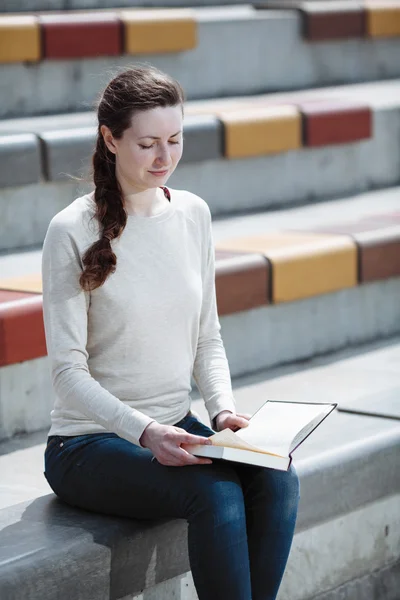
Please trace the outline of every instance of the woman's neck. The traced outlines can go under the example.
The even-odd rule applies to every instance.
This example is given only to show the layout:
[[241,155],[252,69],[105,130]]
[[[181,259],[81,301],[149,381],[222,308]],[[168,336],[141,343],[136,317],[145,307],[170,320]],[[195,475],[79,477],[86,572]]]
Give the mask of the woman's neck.
[[123,194],[124,206],[127,214],[142,216],[153,216],[164,210],[167,204],[169,204],[168,200],[165,196],[163,189],[159,188],[152,188],[138,192],[132,192],[127,194]]

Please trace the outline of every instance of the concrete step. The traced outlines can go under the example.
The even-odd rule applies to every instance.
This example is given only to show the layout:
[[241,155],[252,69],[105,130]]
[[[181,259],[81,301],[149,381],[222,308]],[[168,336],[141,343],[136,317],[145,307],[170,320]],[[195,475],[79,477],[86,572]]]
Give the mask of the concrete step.
[[[203,149],[202,157],[191,157],[189,161],[183,160],[169,181],[172,187],[193,190],[207,201],[214,216],[287,206],[335,198],[369,189],[397,185],[400,181],[400,81],[313,90],[302,93],[271,94],[249,98],[235,98],[224,101],[223,107],[216,101],[188,103],[187,112],[194,128],[188,130],[188,141],[185,150],[191,153],[194,147]],[[91,142],[86,129],[69,129],[71,116],[67,115],[64,119],[60,117],[60,125],[68,128],[46,133],[46,126],[54,127],[54,118],[33,120],[30,125],[27,121],[6,121],[0,124],[0,133],[24,132],[36,135],[42,129],[41,137],[46,138],[46,171],[50,173],[51,180],[33,178],[32,184],[0,188],[0,212],[5,216],[0,223],[1,250],[20,248],[42,243],[51,217],[75,198],[91,188],[91,184],[78,183],[65,176],[59,178],[58,172],[71,172],[66,165],[81,166],[89,152]],[[334,112],[343,100],[365,106],[366,97],[372,110],[371,137],[349,143],[325,143],[277,151],[258,149],[256,155],[228,156],[213,151],[209,157],[211,138],[215,144],[223,132],[216,134],[208,119],[217,127],[222,110],[226,120],[226,127],[230,127],[231,110],[245,111],[248,119],[248,129],[242,144],[250,153],[253,136],[252,110],[263,110],[292,103],[315,110],[314,102],[329,103]],[[16,174],[25,176],[31,163],[30,153]],[[10,156],[6,140],[12,140],[12,135],[5,138],[3,172],[8,178],[5,162]],[[79,117],[79,128],[85,123],[93,125],[93,113]],[[207,119],[207,124],[199,122],[194,126],[193,119]],[[352,120],[349,112],[346,130],[351,127]],[[300,123],[300,112],[293,122]],[[82,151],[82,142],[87,150]]]
[[[69,0],[67,8],[63,0],[3,0],[1,11],[7,13],[33,11],[45,11],[95,9],[119,8],[124,7],[128,8],[135,7],[184,7],[188,5],[188,0]],[[194,6],[234,5],[239,4],[244,4],[243,0],[193,0]]]
[[[95,57],[46,59],[38,62],[13,62],[0,64],[0,118],[6,118],[90,110],[113,72],[134,62],[149,63],[169,73],[181,82],[189,99],[208,98],[255,94],[270,91],[300,89],[311,87],[395,78],[400,76],[400,66],[397,57],[400,51],[400,37],[361,37],[359,32],[345,39],[311,40],[304,37],[304,14],[297,10],[257,10],[251,5],[192,8],[196,23],[197,39],[196,47],[180,52],[160,52]],[[52,2],[52,9],[57,10],[56,2]],[[67,5],[74,8],[73,2]]]
[[[0,469],[3,475],[0,496],[0,595],[8,600],[50,600],[57,584],[57,596],[62,600],[72,593],[79,600],[114,598],[118,600],[144,600],[148,597],[187,600],[197,599],[188,567],[186,541],[186,523],[171,520],[142,524],[138,521],[96,514],[68,506],[56,498],[43,475],[43,457],[47,432],[42,431],[0,443]],[[296,532],[291,553],[280,592],[281,600],[377,600],[396,600],[399,582],[400,534],[398,508],[400,497],[400,423],[391,419],[353,415],[336,411],[303,444],[294,454],[294,463],[301,479],[301,497]],[[400,358],[400,337],[392,340],[343,351],[304,363],[266,371],[233,380],[237,410],[252,413],[267,399],[338,402],[367,397],[374,391],[377,406],[389,390],[400,390],[400,378],[397,366]],[[136,556],[139,542],[141,556],[154,556],[151,569],[147,561],[132,562],[127,572],[125,555]],[[181,556],[171,569],[166,558],[171,537],[175,540],[175,556]],[[193,406],[202,421],[209,424],[202,400],[194,396]],[[71,581],[85,581],[86,585],[71,588]],[[112,562],[108,547],[112,543]]]
[[[398,301],[400,285],[397,243],[393,248],[395,269],[391,274],[386,273],[384,253],[378,255],[380,268],[384,269],[382,277],[366,281],[358,279],[349,286],[347,280],[334,288],[299,290],[284,300],[267,297],[266,289],[274,288],[275,276],[267,283],[256,276],[250,279],[241,274],[238,262],[235,268],[240,277],[223,279],[223,266],[217,254],[216,267],[217,298],[223,339],[229,362],[231,373],[234,377],[281,364],[303,360],[342,348],[397,334],[400,330],[400,307]],[[43,331],[41,297],[35,295],[22,300],[3,304],[3,323],[9,322],[4,316],[8,309],[15,325],[4,326],[6,344],[4,365],[0,369],[0,390],[4,399],[13,398],[13,402],[3,401],[0,407],[2,422],[1,437],[9,437],[19,431],[35,431],[48,425],[53,396]],[[307,207],[215,220],[213,227],[216,248],[237,237],[265,235],[277,230],[309,233],[326,224],[346,223],[363,218],[378,222],[396,218],[400,211],[400,199],[399,189],[371,192],[355,197]],[[40,281],[41,251],[0,256],[0,270],[7,278],[31,274],[31,285],[35,274]],[[320,279],[313,270],[306,278],[310,286]],[[243,288],[247,295],[242,293],[234,307],[230,297],[238,297],[237,286]],[[332,269],[331,259],[321,256],[327,269]],[[362,256],[365,241],[359,239],[359,251]],[[268,269],[260,248],[258,259]],[[0,288],[9,289],[0,279]],[[353,254],[349,254],[348,261],[353,261]],[[338,278],[335,270],[331,279]],[[29,288],[18,286],[23,291]],[[20,340],[19,346],[13,340]]]

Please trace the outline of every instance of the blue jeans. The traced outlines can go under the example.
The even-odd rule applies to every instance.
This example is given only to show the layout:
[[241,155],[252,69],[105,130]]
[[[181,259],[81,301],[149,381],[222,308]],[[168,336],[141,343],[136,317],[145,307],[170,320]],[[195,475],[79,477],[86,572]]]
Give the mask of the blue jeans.
[[[139,519],[182,518],[188,521],[188,548],[191,571],[199,600],[275,600],[286,565],[294,533],[299,497],[299,482],[293,464],[287,472],[216,459],[209,465],[193,465],[181,467],[161,465],[153,456],[150,450],[135,445],[113,433],[100,433],[74,436],[49,436],[45,454],[45,476],[54,493],[62,500],[71,505],[95,512]],[[214,431],[190,413],[175,425],[193,434],[209,437]]]

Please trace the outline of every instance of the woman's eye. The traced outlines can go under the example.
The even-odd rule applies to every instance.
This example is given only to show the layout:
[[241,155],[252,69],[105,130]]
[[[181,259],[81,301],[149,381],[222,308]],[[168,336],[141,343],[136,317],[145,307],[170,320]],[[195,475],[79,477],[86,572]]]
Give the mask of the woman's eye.
[[[143,145],[144,144],[139,144],[139,146],[143,149],[149,149],[153,148],[155,144],[153,144],[149,146]],[[175,145],[181,143],[178,141],[171,141],[168,143]]]

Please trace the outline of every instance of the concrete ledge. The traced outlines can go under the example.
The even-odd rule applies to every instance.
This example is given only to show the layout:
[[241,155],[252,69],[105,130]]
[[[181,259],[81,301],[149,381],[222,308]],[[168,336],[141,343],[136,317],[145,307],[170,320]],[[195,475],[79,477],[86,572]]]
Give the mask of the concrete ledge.
[[[400,52],[400,38],[348,39],[310,43],[302,38],[302,26],[301,15],[295,11],[257,11],[248,6],[197,10],[198,45],[194,49],[176,54],[143,54],[139,56],[97,57],[79,59],[45,60],[28,66],[21,63],[0,65],[2,98],[0,118],[91,110],[100,92],[109,80],[109,74],[137,62],[149,63],[169,73],[181,82],[189,100],[294,89],[395,78],[400,76],[400,64],[397,58]],[[237,39],[243,42],[238,50]],[[275,56],[273,61],[264,58]]]
[[[307,359],[346,347],[395,335],[400,332],[400,278],[366,284],[331,294],[278,305],[268,305],[220,317],[222,335],[232,377],[237,377],[282,364]],[[0,414],[4,415],[0,439],[8,438],[18,432],[35,431],[50,425],[50,407],[53,397],[48,357],[0,367]],[[8,402],[10,397],[19,397],[18,405]],[[242,344],[250,335],[252,344]],[[192,388],[197,388],[192,380]]]
[[32,133],[18,133],[11,135],[0,135],[0,187],[17,186],[40,182],[42,178],[42,164],[39,141],[36,135]]
[[[125,598],[184,574],[189,570],[187,551],[187,526],[185,520],[162,520],[145,522],[96,514],[73,508],[61,502],[53,494],[0,510],[0,595],[8,600],[38,600],[54,599],[55,588],[60,600],[71,597],[77,600],[104,600]],[[302,495],[294,545],[282,589],[282,598],[304,600],[329,591],[351,579],[388,566],[400,557],[400,541],[396,533],[400,484],[400,429],[379,434],[379,426],[374,435],[338,449],[336,456],[325,459],[324,454],[297,463]],[[378,475],[377,485],[371,486],[371,478]],[[338,503],[337,485],[341,486],[341,495]],[[385,539],[385,551],[379,550]],[[171,539],[175,541],[171,553]],[[365,468],[358,462],[363,459]],[[314,568],[318,557],[318,569]]]
[[[180,164],[168,182],[172,188],[193,190],[207,201],[214,216],[237,212],[276,207],[284,207],[289,204],[318,201],[364,191],[368,189],[395,185],[400,182],[400,103],[398,106],[378,107],[374,111],[374,138],[356,143],[310,148],[302,148],[278,154],[234,159],[206,157],[206,142],[211,144],[211,156],[216,156],[220,150],[218,146],[219,130],[213,121],[189,125],[187,159]],[[43,134],[44,151],[48,162],[48,176],[59,178],[60,182],[49,182],[0,188],[0,212],[3,216],[0,226],[0,250],[8,250],[42,243],[51,218],[74,199],[92,188],[89,183],[60,181],[69,172],[65,167],[86,171],[86,165],[82,155],[74,154],[75,143],[85,154],[89,149],[91,133],[87,130],[80,130],[77,135],[49,132]],[[195,150],[196,139],[202,140]],[[199,162],[189,162],[192,157]]]

